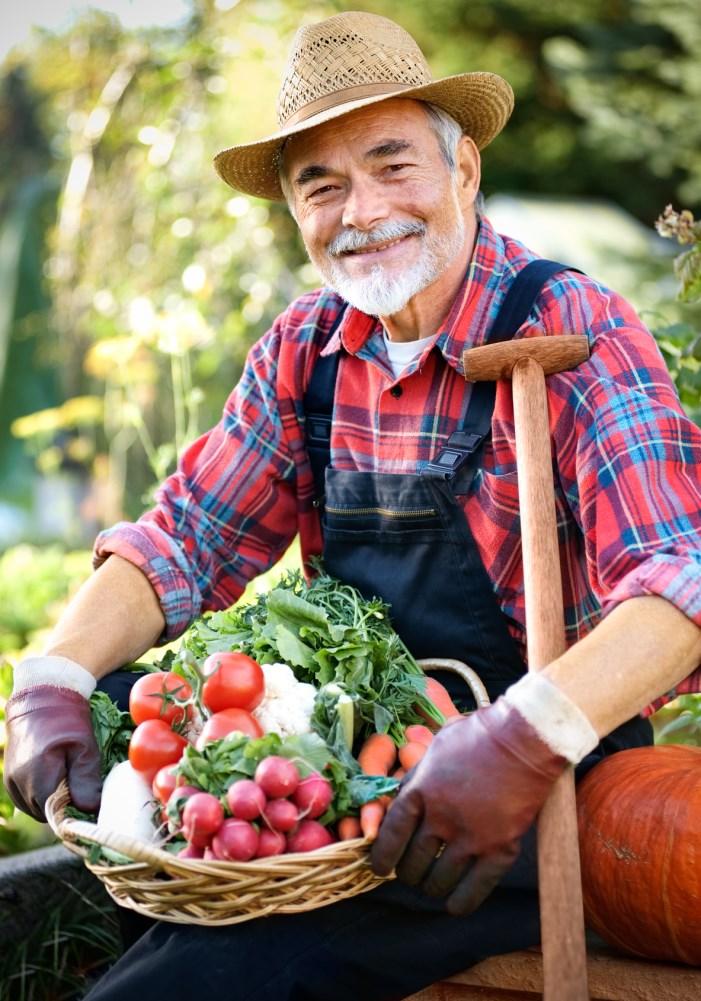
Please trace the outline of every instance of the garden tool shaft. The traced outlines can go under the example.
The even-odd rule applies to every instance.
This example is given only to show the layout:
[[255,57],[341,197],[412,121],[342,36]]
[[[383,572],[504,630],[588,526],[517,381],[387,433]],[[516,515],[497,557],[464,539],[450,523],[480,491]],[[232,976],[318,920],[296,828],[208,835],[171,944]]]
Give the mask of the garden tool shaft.
[[[527,647],[529,671],[540,670],[566,650],[561,573],[559,559],[545,375],[573,368],[589,356],[587,336],[530,337],[466,350],[463,356],[466,380],[474,381],[512,380],[512,388],[524,574]],[[538,870],[545,1001],[588,1001],[586,953],[573,769],[565,769],[538,817]]]

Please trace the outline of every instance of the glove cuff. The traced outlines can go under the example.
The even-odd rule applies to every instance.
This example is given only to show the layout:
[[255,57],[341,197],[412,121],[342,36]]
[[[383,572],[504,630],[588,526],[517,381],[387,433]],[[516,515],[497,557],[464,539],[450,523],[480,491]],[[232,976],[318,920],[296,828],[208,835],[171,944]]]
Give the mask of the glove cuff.
[[68,689],[77,693],[88,699],[96,687],[97,679],[88,671],[77,663],[65,657],[44,655],[26,658],[17,665],[14,671],[13,688],[13,696],[30,689],[39,686]]
[[507,703],[521,714],[536,732],[540,738],[554,753],[563,757],[573,764],[578,764],[599,742],[599,737],[586,716],[564,693],[540,673],[531,671],[509,688],[503,697]]

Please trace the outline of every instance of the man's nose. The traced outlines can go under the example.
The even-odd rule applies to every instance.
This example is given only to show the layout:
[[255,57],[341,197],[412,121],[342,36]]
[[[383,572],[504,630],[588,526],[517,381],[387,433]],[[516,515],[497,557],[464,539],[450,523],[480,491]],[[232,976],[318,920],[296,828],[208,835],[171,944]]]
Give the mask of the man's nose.
[[385,195],[378,184],[371,177],[358,180],[354,180],[348,191],[344,205],[342,222],[344,226],[353,227],[359,230],[370,230],[379,223],[389,218],[390,214],[390,209]]

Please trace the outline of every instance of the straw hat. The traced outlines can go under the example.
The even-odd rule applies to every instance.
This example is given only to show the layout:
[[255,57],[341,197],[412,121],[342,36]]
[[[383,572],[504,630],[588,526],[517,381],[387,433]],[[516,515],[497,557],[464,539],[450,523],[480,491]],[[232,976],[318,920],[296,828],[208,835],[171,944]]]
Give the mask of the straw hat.
[[235,146],[218,153],[214,160],[215,169],[228,185],[245,193],[274,200],[284,200],[278,177],[278,165],[283,145],[287,138],[364,106],[399,96],[429,101],[442,108],[455,118],[480,149],[485,147],[503,128],[513,109],[513,93],[509,84],[498,75],[486,72],[465,73],[434,81],[422,52],[412,37],[401,27],[387,18],[364,12],[345,12],[318,23],[302,27],[294,37],[278,99],[278,132],[256,142]]

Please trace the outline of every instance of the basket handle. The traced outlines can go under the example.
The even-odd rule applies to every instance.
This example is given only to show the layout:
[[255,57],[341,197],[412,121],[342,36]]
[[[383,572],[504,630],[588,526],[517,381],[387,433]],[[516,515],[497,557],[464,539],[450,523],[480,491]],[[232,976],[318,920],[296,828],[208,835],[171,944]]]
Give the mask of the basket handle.
[[476,671],[463,662],[458,660],[447,658],[425,658],[417,661],[424,671],[437,670],[446,670],[457,674],[464,680],[470,689],[479,709],[490,705],[490,699],[485,687]]
[[87,841],[113,850],[135,861],[145,863],[162,870],[166,863],[171,864],[176,860],[174,856],[146,842],[126,836],[114,831],[101,828],[96,824],[63,816],[64,808],[71,802],[67,782],[63,779],[53,794],[46,800],[45,811],[47,821],[52,830],[61,841],[68,842],[66,846],[84,858],[87,854],[85,849],[76,842]]

